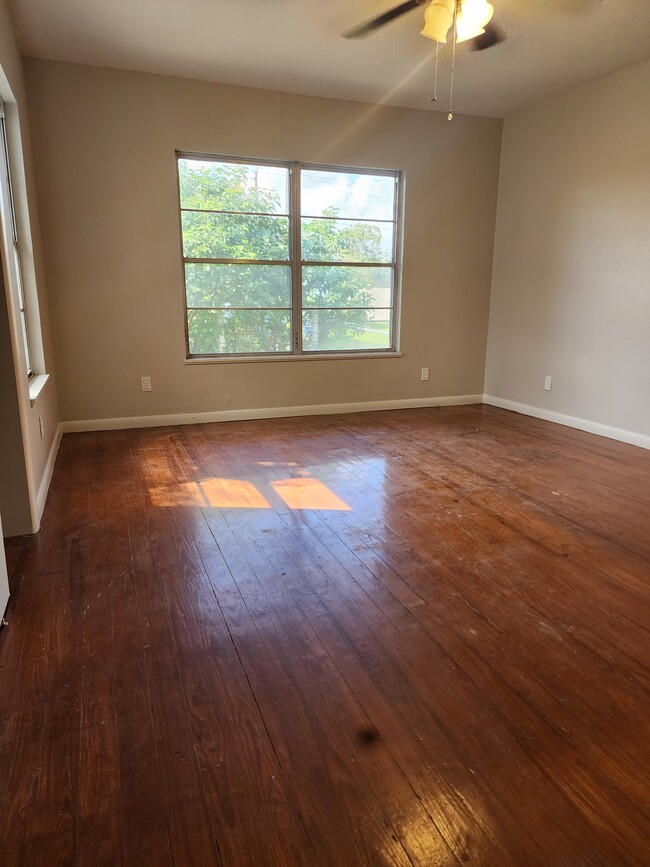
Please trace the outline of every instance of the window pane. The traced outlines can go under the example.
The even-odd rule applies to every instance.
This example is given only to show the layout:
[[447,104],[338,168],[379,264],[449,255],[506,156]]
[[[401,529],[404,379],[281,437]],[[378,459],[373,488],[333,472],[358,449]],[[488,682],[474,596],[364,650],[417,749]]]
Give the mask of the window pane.
[[391,262],[393,254],[393,223],[378,223],[325,219],[302,219],[302,259],[316,261],[362,262]]
[[301,173],[301,198],[302,216],[335,216],[360,219],[393,220],[394,212],[395,177],[383,175],[375,176],[363,173],[338,172],[304,169]]
[[32,373],[32,369],[28,337],[25,311],[21,309],[21,318],[22,332],[24,345],[26,364],[26,368],[28,375]]
[[187,306],[192,308],[213,307],[278,307],[287,308],[291,306],[291,270],[289,266],[257,264],[219,264],[185,263]]
[[390,307],[392,303],[392,268],[378,267],[329,266],[304,266],[302,270],[303,286],[303,307]]
[[182,219],[184,255],[189,258],[262,259],[289,260],[289,222],[288,217],[235,215],[194,212],[183,212]]
[[246,165],[235,163],[217,162],[183,158],[178,160],[179,179],[182,208],[247,212],[288,214],[288,186],[289,172],[286,167]]
[[303,310],[303,347],[305,351],[362,350],[391,348],[390,328],[391,311],[386,309],[350,310],[343,309]]
[[14,258],[14,263],[19,295],[19,304],[21,309],[25,309],[24,287],[22,275],[22,270],[20,261],[20,257],[18,253],[18,246],[13,246]]
[[191,355],[229,353],[289,352],[291,347],[291,336],[290,332],[291,314],[286,310],[188,310],[188,322],[189,350]]

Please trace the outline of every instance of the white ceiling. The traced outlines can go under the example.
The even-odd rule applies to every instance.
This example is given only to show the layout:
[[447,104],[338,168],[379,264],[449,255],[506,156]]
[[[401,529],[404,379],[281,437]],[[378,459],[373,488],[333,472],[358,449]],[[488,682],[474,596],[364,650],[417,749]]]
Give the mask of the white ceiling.
[[[433,43],[419,35],[423,12],[417,9],[368,38],[358,41],[342,39],[341,32],[397,4],[399,0],[100,0],[8,0],[24,55],[314,95],[429,109],[433,88]],[[507,42],[477,54],[459,45],[456,63],[454,111],[502,118],[548,97],[650,56],[650,0],[493,0],[496,20],[508,34]],[[440,110],[447,110],[450,46],[441,46]]]

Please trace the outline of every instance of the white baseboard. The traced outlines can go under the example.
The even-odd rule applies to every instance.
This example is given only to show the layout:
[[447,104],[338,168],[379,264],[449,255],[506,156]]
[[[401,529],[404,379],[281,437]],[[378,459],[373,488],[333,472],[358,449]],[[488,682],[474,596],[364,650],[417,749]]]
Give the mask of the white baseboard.
[[530,405],[519,403],[487,394],[482,397],[484,403],[526,415],[567,426],[644,448],[650,449],[650,436],[643,434],[559,413]]
[[67,421],[62,423],[64,433],[71,432],[93,431],[181,425],[257,419],[351,413],[412,408],[459,405],[479,404],[483,402],[483,394],[468,395],[345,403],[229,410],[195,413],[186,413],[86,420]]
[[53,441],[50,448],[42,479],[39,486],[36,497],[36,507],[37,529],[39,529],[49,490],[51,480],[62,435],[64,429],[63,422],[58,424]]

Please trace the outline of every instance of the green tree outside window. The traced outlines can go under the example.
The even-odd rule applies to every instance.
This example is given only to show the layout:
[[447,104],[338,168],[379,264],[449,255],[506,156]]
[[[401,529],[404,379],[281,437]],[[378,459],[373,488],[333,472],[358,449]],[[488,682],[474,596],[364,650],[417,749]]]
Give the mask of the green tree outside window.
[[[286,167],[272,167],[265,182],[260,183],[258,167],[246,164],[206,161],[182,158],[178,160],[181,196],[183,251],[185,262],[188,340],[190,355],[214,354],[290,352],[292,347],[291,312],[291,246]],[[378,263],[376,268],[324,264],[303,266],[302,295],[302,337],[304,350],[386,348],[390,347],[390,311],[374,311],[378,287],[385,287],[384,295],[389,299],[393,268],[388,260],[380,224],[337,219],[336,208],[324,208],[320,218],[302,218],[301,225],[302,260],[326,263]],[[218,262],[192,261],[199,259],[222,260]]]

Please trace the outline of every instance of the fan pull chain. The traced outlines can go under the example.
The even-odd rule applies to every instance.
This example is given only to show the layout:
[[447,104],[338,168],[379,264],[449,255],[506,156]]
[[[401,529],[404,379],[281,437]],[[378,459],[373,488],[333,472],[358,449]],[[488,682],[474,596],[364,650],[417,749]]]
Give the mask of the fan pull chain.
[[436,41],[435,62],[434,85],[434,94],[430,102],[434,102],[438,101],[437,88],[438,90],[438,71],[439,49],[439,43]]
[[454,9],[453,30],[452,53],[451,76],[450,87],[449,112],[447,117],[450,122],[453,118],[453,91],[454,79],[455,59],[457,35],[457,24],[458,4],[456,4]]

